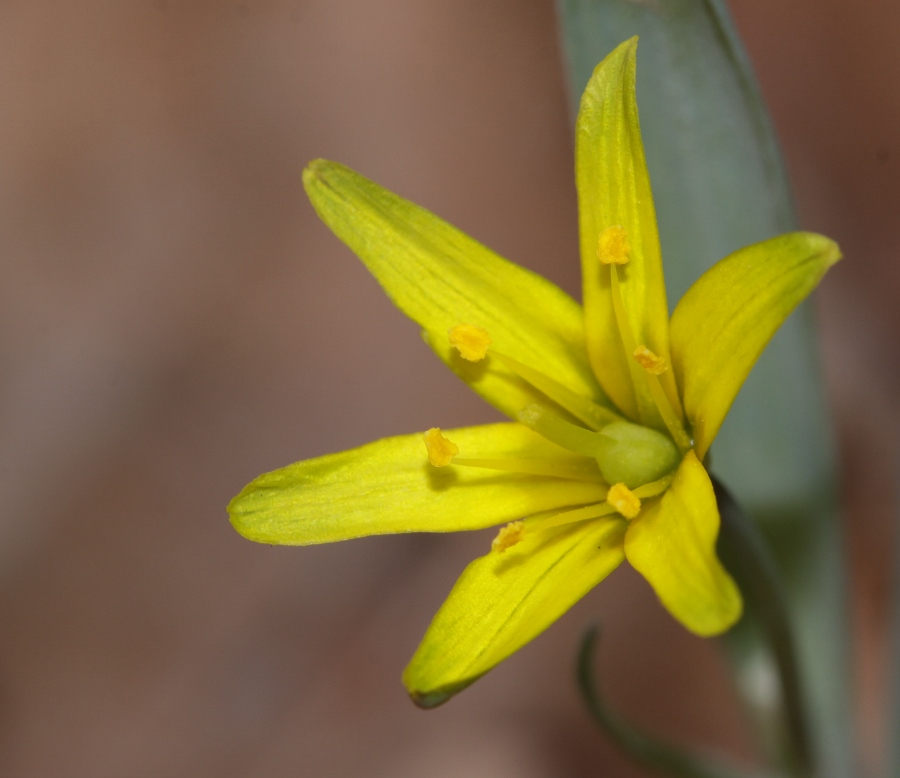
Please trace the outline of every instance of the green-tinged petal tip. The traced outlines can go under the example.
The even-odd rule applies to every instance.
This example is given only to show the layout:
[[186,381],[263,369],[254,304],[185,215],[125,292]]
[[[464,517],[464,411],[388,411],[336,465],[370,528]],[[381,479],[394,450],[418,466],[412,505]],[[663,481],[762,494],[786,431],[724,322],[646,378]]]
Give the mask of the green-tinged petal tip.
[[308,163],[303,172],[303,180],[305,182],[326,170],[330,166],[334,164],[328,160],[321,158],[316,158]]
[[404,685],[407,686],[407,691],[413,703],[418,707],[425,710],[429,710],[440,706],[448,701],[457,694],[476,681],[481,676],[476,676],[461,683],[450,685],[439,689],[427,691],[420,691],[410,688],[406,679],[406,673],[404,673]]
[[828,267],[832,266],[842,259],[843,259],[843,255],[838,244],[834,241],[823,236],[816,236],[821,238],[823,245],[823,253]]

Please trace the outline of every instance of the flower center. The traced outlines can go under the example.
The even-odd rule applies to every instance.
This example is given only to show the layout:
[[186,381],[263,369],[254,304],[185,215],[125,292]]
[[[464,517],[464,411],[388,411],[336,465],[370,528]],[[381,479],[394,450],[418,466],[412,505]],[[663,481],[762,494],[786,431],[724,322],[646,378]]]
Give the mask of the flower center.
[[640,513],[642,499],[658,496],[667,489],[681,455],[679,448],[690,449],[690,442],[657,377],[668,369],[667,362],[644,345],[636,346],[626,320],[615,265],[627,263],[630,250],[625,231],[620,227],[601,235],[599,254],[611,266],[614,305],[624,347],[632,352],[629,364],[645,373],[661,415],[672,432],[672,438],[652,428],[627,421],[617,413],[580,395],[541,372],[491,348],[492,339],[486,329],[470,324],[458,324],[448,331],[449,341],[467,361],[478,362],[490,356],[587,427],[571,423],[558,413],[537,404],[528,405],[516,414],[519,421],[548,440],[582,457],[564,458],[473,458],[459,457],[459,448],[436,428],[426,431],[424,438],[430,463],[437,467],[452,465],[612,484],[607,492],[605,501],[545,517],[515,521],[501,528],[491,547],[500,554],[522,541],[529,527],[536,527],[542,530],[617,514],[630,521]]
[[604,478],[610,484],[622,483],[631,489],[657,480],[674,469],[680,458],[679,451],[670,438],[654,429],[623,421],[616,421],[605,426],[598,432],[588,430],[566,421],[556,414],[536,404],[531,404],[518,413],[519,421],[552,442],[568,450],[595,459]]

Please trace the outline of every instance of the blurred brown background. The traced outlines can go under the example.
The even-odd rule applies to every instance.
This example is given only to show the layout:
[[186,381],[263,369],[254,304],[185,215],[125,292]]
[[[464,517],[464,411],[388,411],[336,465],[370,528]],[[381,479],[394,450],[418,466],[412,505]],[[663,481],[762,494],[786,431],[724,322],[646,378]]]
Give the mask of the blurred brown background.
[[[657,733],[750,757],[754,751],[714,645],[693,639],[663,613],[646,585],[624,567],[541,638],[448,705],[427,714],[409,704],[398,678],[431,616],[466,561],[485,550],[491,534],[382,538],[308,549],[258,547],[236,536],[223,506],[252,476],[295,460],[397,433],[491,420],[495,415],[438,363],[356,260],[318,223],[301,189],[300,170],[311,157],[334,157],[438,213],[505,255],[579,292],[571,139],[551,0],[248,0],[244,2],[32,0],[0,3],[0,258],[0,775],[18,778],[369,776],[426,777],[639,776],[586,722],[571,681],[573,651],[584,624],[599,618],[606,628],[601,655],[604,684],[619,707]],[[878,761],[892,505],[897,473],[900,190],[900,6],[894,0],[732,0],[781,135],[805,226],[836,237],[847,255],[819,294],[828,377],[842,446],[846,526],[854,573],[854,625],[860,725],[869,766]]]

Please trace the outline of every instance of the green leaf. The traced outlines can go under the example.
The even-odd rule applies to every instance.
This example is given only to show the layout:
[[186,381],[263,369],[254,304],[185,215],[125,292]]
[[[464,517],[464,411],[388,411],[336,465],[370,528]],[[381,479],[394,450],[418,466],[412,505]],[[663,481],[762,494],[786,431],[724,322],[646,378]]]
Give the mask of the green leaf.
[[480,395],[512,419],[525,404],[547,401],[544,396],[501,362],[490,357],[480,362],[468,362],[449,344],[448,331],[456,325],[470,324],[487,330],[498,352],[540,369],[579,395],[609,404],[590,369],[585,348],[582,309],[573,299],[547,280],[504,259],[428,211],[396,195],[338,163],[316,159],[303,173],[307,193],[321,219],[360,257],[400,310],[420,325],[432,350]]
[[[646,157],[654,192],[669,300],[675,301],[716,261],[747,245],[796,229],[789,190],[772,131],[749,64],[722,0],[558,0],[563,40],[570,73],[570,93],[579,96],[595,65],[624,40],[640,35],[637,93]],[[853,775],[844,569],[834,499],[834,449],[826,413],[810,308],[805,303],[788,319],[753,369],[722,427],[713,450],[714,469],[761,524],[774,546],[786,582],[799,641],[818,760],[825,776]],[[750,637],[734,651],[739,680],[769,660]],[[767,715],[762,698],[758,712]]]
[[[233,526],[247,539],[272,544],[309,545],[379,534],[415,532],[439,532],[480,529],[549,510],[604,500],[607,488],[599,483],[495,471],[478,467],[430,466],[421,433],[384,439],[347,451],[302,461],[255,478],[227,506]],[[504,423],[444,431],[446,436],[459,446],[461,455],[468,457],[550,458],[577,466],[582,461],[520,425]]]
[[545,630],[621,563],[624,557],[621,544],[626,522],[611,518],[527,533],[522,541],[503,552],[492,551],[470,563],[435,616],[415,654],[404,672],[403,681],[415,702],[423,707],[433,707],[446,701]]
[[[891,629],[889,647],[889,696],[887,708],[887,735],[889,743],[887,758],[886,778],[900,778],[900,571],[895,563],[891,590],[892,596]],[[895,529],[894,550],[894,560],[900,559],[900,536]],[[895,498],[894,516],[895,520],[895,527],[900,525],[900,505]]]

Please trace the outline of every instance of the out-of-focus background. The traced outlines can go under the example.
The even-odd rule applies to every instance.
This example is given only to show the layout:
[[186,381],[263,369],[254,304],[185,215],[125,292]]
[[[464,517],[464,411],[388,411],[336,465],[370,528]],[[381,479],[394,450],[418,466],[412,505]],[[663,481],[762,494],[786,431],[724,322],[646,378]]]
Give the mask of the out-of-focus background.
[[[543,636],[443,708],[420,712],[407,699],[398,678],[433,613],[467,561],[486,550],[492,533],[377,538],[303,550],[252,545],[230,529],[223,506],[259,472],[387,435],[492,420],[496,415],[441,366],[352,255],[318,222],[302,191],[300,171],[312,157],[336,158],[448,219],[508,257],[579,293],[571,135],[551,0],[29,1],[0,6],[0,589],[0,774],[13,778],[391,776],[522,778],[643,775],[612,749],[585,719],[572,682],[573,653],[584,625],[602,620],[601,677],[614,702],[647,729],[751,759],[755,751],[715,645],[690,637],[665,614],[644,582],[624,567]],[[878,761],[890,555],[898,466],[900,287],[900,6],[893,0],[735,0],[731,2],[782,139],[803,225],[839,240],[848,259],[829,274],[818,297],[828,384],[841,446],[845,528],[850,558],[858,716],[867,765]]]

